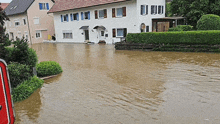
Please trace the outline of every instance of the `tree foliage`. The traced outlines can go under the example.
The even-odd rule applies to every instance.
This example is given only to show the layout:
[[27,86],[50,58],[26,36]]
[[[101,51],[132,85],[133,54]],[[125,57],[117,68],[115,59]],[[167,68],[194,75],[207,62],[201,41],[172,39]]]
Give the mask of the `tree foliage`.
[[5,51],[5,46],[6,46],[10,45],[10,41],[7,34],[6,36],[5,34],[4,21],[8,20],[8,18],[5,13],[6,12],[1,11],[3,10],[0,6],[0,58],[5,58],[6,55],[7,57],[6,49]]
[[209,14],[213,14],[220,15],[220,0],[173,0],[171,3],[171,11],[173,15],[182,16],[187,17],[187,23],[193,26],[194,27],[196,27],[197,22],[201,17],[202,15]]

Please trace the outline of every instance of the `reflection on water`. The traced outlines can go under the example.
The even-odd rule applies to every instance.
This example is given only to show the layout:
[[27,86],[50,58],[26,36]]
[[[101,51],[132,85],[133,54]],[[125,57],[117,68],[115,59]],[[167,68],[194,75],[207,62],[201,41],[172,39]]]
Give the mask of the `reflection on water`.
[[44,86],[36,92],[28,99],[15,105],[17,117],[16,123],[35,123],[44,124],[53,123],[57,124],[64,123],[91,124],[129,124],[162,123],[216,123],[220,122],[220,76],[220,54],[194,53],[162,52],[123,51],[115,51],[113,45],[97,45],[75,44],[36,44],[32,46],[37,52],[40,61],[57,61],[62,67],[64,72],[56,77],[51,79],[46,80]]

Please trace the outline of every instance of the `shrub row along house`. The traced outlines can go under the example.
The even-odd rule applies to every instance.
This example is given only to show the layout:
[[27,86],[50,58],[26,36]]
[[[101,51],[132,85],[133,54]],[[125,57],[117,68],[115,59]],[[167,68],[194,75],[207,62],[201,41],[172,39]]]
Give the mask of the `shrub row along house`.
[[48,13],[54,13],[54,19],[56,39],[59,42],[75,42],[77,43],[92,42],[96,43],[103,42],[110,44],[117,42],[119,42],[124,39],[127,33],[152,32],[153,29],[152,24],[152,18],[161,18],[165,17],[165,0],[57,0],[53,6]]
[[4,11],[5,11],[7,16],[8,16],[10,21],[6,21],[5,25],[6,27],[6,33],[10,34],[9,35],[9,38],[15,40],[17,36],[17,38],[21,38],[24,36],[31,43],[39,43],[44,41],[45,40],[51,39],[51,36],[55,34],[53,19],[53,14],[47,14],[50,8],[54,5],[54,1],[52,0],[13,0],[7,7]]

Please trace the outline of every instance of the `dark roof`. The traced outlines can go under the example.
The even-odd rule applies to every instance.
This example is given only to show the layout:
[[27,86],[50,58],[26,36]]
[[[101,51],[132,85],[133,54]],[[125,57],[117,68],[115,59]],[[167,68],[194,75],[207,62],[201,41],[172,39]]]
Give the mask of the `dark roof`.
[[0,7],[4,10],[9,4],[10,3],[0,3]]
[[176,20],[181,19],[185,19],[187,17],[165,17],[161,18],[152,18],[152,20],[167,20],[165,19],[170,20],[174,20],[178,19]]
[[61,12],[59,11],[71,10],[76,9],[89,7],[94,6],[103,5],[113,3],[123,2],[126,1],[131,1],[129,0],[56,0],[55,4],[54,5],[49,11],[48,13]]
[[12,0],[12,1],[7,7],[4,11],[6,12],[6,15],[11,15],[20,14],[26,12],[27,10],[30,6],[35,0]]

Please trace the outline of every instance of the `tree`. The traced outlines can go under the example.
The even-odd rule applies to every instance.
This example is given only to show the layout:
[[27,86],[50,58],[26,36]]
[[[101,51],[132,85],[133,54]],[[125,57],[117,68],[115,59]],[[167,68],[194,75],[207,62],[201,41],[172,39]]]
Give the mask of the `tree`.
[[173,15],[182,16],[186,17],[187,19],[187,23],[191,25],[195,28],[197,24],[197,22],[201,17],[202,15],[209,14],[213,14],[220,15],[220,0],[173,0],[171,3],[171,11]]
[[0,58],[5,59],[5,58],[7,55],[5,47],[6,46],[10,45],[10,41],[7,34],[6,36],[5,34],[4,21],[9,20],[2,8],[0,6]]

